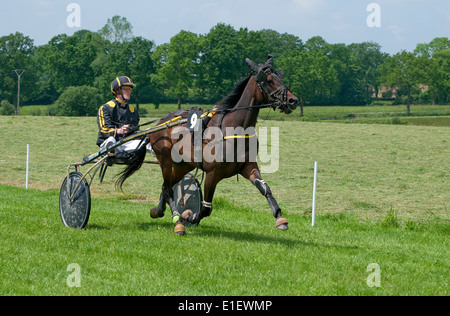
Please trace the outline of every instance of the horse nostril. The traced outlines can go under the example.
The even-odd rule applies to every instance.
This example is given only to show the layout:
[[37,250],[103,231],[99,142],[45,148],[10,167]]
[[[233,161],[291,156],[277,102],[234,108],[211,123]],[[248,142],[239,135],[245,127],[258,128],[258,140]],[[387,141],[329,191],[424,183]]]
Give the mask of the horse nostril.
[[297,105],[298,101],[298,99],[296,98],[290,98],[288,101],[290,105],[295,105],[293,106]]

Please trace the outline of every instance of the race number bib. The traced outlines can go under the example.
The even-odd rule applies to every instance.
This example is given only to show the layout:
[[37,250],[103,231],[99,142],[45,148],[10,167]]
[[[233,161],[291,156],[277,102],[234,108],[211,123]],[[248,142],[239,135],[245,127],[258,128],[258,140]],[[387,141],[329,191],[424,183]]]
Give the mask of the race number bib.
[[188,120],[187,125],[190,131],[193,132],[199,131],[199,127],[200,129],[202,119],[201,118],[201,112],[199,111],[197,106],[195,106],[195,107],[191,109],[188,116]]

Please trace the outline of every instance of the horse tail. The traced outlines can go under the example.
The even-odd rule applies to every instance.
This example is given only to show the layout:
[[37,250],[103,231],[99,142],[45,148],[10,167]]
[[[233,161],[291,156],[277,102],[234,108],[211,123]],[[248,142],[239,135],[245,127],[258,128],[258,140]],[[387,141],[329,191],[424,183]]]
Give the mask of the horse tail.
[[117,175],[118,178],[115,183],[116,189],[121,190],[125,181],[141,168],[144,162],[146,154],[147,147],[144,145],[132,153],[132,157],[128,160],[127,166],[122,172]]

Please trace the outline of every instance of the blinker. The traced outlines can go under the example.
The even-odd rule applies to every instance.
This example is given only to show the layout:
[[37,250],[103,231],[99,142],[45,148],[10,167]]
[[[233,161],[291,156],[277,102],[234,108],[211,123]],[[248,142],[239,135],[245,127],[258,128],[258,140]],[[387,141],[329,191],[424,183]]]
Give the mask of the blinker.
[[260,69],[257,74],[256,77],[256,82],[261,83],[265,82],[267,79],[267,75],[264,71],[263,69]]

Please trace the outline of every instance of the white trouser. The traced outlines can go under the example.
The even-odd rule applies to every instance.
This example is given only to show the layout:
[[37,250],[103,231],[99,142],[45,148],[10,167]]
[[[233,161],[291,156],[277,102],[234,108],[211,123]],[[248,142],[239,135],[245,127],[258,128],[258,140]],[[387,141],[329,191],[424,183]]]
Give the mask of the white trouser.
[[[132,152],[138,149],[138,147],[141,143],[141,147],[143,143],[141,140],[133,140],[122,145],[115,149],[115,153],[128,152]],[[117,142],[114,137],[109,137],[100,147],[101,151],[112,146],[117,143]],[[152,148],[150,143],[148,144],[147,145],[147,151],[148,153],[152,153]]]

